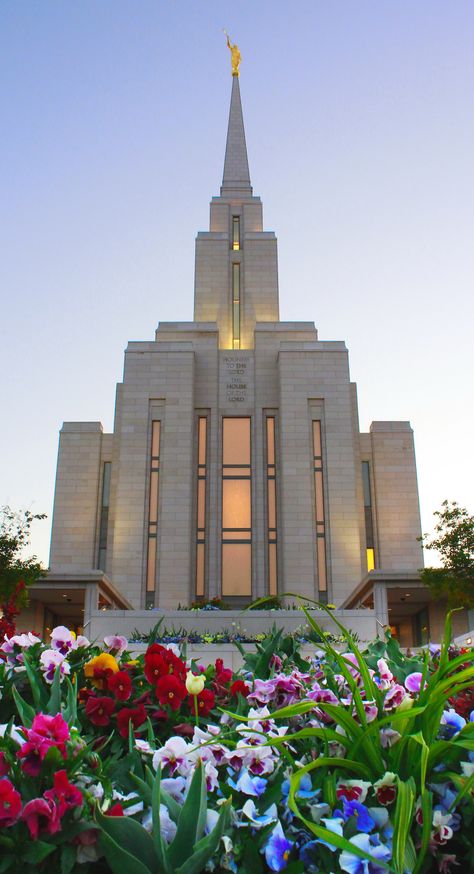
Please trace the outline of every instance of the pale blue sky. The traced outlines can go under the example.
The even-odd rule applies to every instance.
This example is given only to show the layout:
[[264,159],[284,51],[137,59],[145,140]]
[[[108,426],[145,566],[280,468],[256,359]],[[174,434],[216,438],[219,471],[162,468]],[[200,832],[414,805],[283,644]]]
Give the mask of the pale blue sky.
[[[253,186],[263,200],[265,228],[276,231],[279,241],[281,317],[290,320],[314,320],[322,339],[344,339],[349,347],[352,378],[358,382],[361,428],[375,419],[410,419],[415,431],[423,527],[432,528],[432,513],[446,496],[474,508],[472,358],[474,249],[474,5],[471,0],[217,0],[0,0],[0,369],[0,502],[51,514],[58,436],[62,420],[101,420],[108,431],[112,428],[115,384],[121,378],[123,349],[129,339],[150,339],[159,320],[192,319],[194,236],[208,226],[208,202],[220,186],[231,83],[229,59],[222,30],[225,26],[242,50],[241,88]],[[44,563],[48,560],[50,521],[37,524],[32,545]]]

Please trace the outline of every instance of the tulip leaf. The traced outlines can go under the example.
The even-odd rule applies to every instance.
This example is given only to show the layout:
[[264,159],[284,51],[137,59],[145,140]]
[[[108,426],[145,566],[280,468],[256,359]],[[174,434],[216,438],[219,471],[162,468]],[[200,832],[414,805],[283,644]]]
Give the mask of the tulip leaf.
[[206,786],[203,762],[198,760],[192,779],[178,822],[176,835],[168,850],[168,857],[171,864],[175,868],[183,865],[186,860],[189,847],[193,847],[199,841],[203,834],[207,815],[206,796]]
[[[143,874],[143,871],[155,871],[158,861],[152,837],[148,833],[137,821],[127,816],[107,816],[97,811],[96,818],[102,830],[102,836],[105,835],[117,845],[119,851],[127,855],[130,859],[122,858],[120,874],[125,871],[129,874],[136,871],[129,865],[137,863],[136,874]],[[118,864],[118,853],[106,840],[107,852],[104,846],[107,859],[113,870],[117,870],[112,863],[112,857]]]
[[202,838],[194,847],[194,851],[175,872],[175,874],[201,874],[210,858],[217,850],[222,836],[229,823],[230,815],[230,808],[231,800],[229,799],[222,804],[218,821],[208,836]]
[[26,728],[30,728],[36,715],[36,709],[26,702],[13,684],[12,688],[12,692],[16,707],[22,723]]

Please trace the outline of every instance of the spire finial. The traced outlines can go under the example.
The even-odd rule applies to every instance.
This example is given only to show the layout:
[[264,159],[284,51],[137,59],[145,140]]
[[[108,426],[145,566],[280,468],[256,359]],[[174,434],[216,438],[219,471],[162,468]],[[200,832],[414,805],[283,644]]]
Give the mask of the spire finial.
[[223,30],[224,34],[226,35],[227,45],[231,53],[232,76],[239,76],[239,68],[241,61],[241,54],[239,49],[237,45],[231,43],[229,36],[225,30]]

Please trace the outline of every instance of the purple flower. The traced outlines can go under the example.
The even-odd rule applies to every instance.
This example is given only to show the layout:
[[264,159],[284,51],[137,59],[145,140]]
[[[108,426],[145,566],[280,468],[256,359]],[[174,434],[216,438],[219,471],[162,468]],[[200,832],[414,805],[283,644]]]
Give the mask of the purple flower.
[[280,872],[287,866],[293,843],[286,838],[279,820],[272,831],[269,839],[265,846],[265,858],[270,870]]
[[[383,874],[384,869],[374,861],[365,860],[345,850],[343,850],[339,858],[339,864],[342,870],[351,874]],[[349,839],[351,843],[376,859],[385,862],[391,857],[391,852],[387,847],[380,843],[375,845],[371,843],[370,837],[366,834],[359,834]]]
[[406,677],[405,682],[405,686],[407,690],[413,693],[417,693],[420,692],[422,680],[422,676],[421,672],[413,672]]

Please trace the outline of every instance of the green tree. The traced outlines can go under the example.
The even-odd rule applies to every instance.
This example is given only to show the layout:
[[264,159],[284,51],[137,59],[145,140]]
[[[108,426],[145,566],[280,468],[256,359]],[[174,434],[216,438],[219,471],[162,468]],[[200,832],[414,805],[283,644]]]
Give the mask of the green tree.
[[11,510],[8,506],[4,506],[0,511],[0,640],[5,633],[11,635],[15,630],[15,617],[28,602],[28,595],[27,590],[29,585],[47,572],[35,556],[26,559],[22,559],[22,551],[28,545],[30,537],[30,529],[33,521],[46,518],[45,514],[33,514],[28,510],[17,512]]
[[435,527],[435,536],[427,541],[428,535],[424,535],[420,538],[425,549],[437,551],[441,555],[442,567],[428,567],[421,571],[421,580],[431,588],[436,598],[447,599],[449,607],[463,606],[469,608],[474,608],[474,519],[465,508],[460,507],[457,502],[444,500],[441,510],[435,512],[438,521]]

